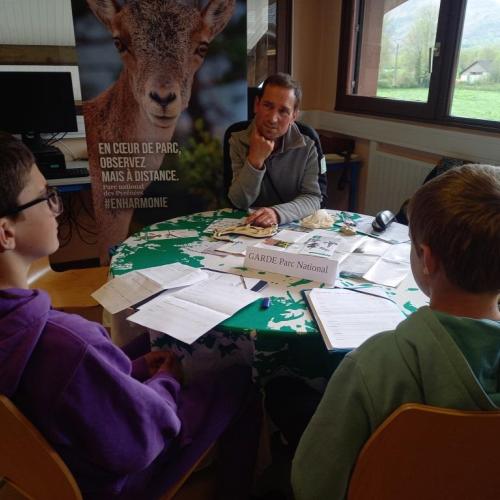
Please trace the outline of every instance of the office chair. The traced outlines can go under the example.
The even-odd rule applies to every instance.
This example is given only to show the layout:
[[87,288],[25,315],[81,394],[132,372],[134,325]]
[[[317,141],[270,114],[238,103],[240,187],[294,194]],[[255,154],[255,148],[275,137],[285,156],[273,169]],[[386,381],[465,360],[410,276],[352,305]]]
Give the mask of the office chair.
[[[82,496],[79,488],[72,474],[60,457],[35,427],[6,396],[0,394],[0,500],[53,500],[57,499],[72,500],[81,500]],[[183,489],[192,475],[202,467],[208,456],[212,454],[215,445],[211,445],[198,459],[194,465],[173,485],[161,496],[161,500],[168,500],[180,497],[183,493]],[[198,498],[207,499],[206,490],[214,489],[213,478],[205,475],[199,485]]]
[[403,405],[388,417],[369,439],[361,451],[352,475],[347,500],[455,500],[459,499],[476,500],[497,500],[500,496],[500,475],[498,471],[498,451],[500,447],[500,411],[464,411],[440,408],[411,403]]
[[102,321],[102,308],[90,295],[106,282],[109,271],[108,267],[99,267],[67,270],[62,272],[56,272],[51,269],[48,257],[43,257],[32,264],[29,271],[28,284],[31,288],[39,288],[44,290],[50,295],[53,307],[56,309],[79,314],[90,320],[97,321]]
[[[231,184],[233,175],[230,156],[230,151],[229,140],[232,134],[232,133],[244,130],[250,125],[250,120],[237,122],[228,127],[224,135],[223,142],[223,180],[225,193],[227,193]],[[323,154],[319,137],[316,131],[311,127],[303,123],[296,121],[295,123],[302,134],[307,136],[313,140],[316,147],[318,158],[318,180],[322,196],[321,205],[322,208],[326,207],[328,198],[327,193],[327,173],[321,173],[321,160],[324,156]]]

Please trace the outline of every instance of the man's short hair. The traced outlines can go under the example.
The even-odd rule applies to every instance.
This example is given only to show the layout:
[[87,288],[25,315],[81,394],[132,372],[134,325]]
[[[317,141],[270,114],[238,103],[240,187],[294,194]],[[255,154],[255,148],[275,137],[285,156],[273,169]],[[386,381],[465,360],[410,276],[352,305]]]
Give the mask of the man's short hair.
[[297,81],[293,80],[289,74],[285,73],[277,73],[267,77],[263,83],[261,92],[260,97],[264,94],[265,89],[268,85],[281,87],[284,88],[289,89],[294,91],[295,101],[294,110],[298,110],[302,97],[302,90],[300,85]]
[[408,207],[410,234],[417,251],[419,244],[427,244],[438,258],[450,282],[464,290],[471,293],[494,293],[500,291],[500,167],[468,164],[448,171],[422,186],[411,199]]
[[0,216],[10,209],[15,208],[18,204],[18,197],[25,186],[33,165],[35,164],[35,159],[32,153],[21,141],[9,134],[0,131]]

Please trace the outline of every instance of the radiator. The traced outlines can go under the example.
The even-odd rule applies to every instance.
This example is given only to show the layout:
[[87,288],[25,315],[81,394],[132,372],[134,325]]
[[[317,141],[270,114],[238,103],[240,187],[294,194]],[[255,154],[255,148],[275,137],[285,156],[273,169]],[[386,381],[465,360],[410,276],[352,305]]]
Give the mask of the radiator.
[[403,202],[410,197],[423,182],[425,178],[435,165],[429,163],[375,150],[370,155],[366,192],[364,213],[374,215],[381,210],[388,209],[397,214]]

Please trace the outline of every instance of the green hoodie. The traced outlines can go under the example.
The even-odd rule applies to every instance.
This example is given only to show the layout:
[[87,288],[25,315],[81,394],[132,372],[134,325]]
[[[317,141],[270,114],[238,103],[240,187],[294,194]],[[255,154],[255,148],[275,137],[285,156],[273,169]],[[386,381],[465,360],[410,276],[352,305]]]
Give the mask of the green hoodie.
[[[399,325],[395,330],[378,334],[347,355],[330,380],[323,398],[301,439],[292,465],[292,483],[296,500],[340,500],[346,496],[351,472],[361,448],[378,426],[400,405],[411,402],[465,410],[498,410],[494,402],[500,403],[498,383],[491,382],[498,379],[498,353],[500,349],[500,323],[459,318],[433,312],[429,307],[422,307]],[[487,361],[481,362],[484,343],[467,340],[480,332],[489,337]],[[485,392],[478,379],[487,381]],[[463,334],[472,328],[470,337]],[[472,369],[464,355],[471,359]],[[459,347],[465,346],[463,353]]]

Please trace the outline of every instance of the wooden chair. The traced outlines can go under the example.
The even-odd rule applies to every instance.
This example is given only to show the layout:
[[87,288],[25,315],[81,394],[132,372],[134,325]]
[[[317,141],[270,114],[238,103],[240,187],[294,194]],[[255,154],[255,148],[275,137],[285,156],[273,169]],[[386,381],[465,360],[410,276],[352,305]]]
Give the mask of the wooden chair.
[[[5,395],[0,395],[0,500],[81,500],[82,496],[78,486],[72,474],[63,461],[41,434],[10,400]],[[206,500],[214,495],[207,495],[207,491],[213,492],[215,488],[213,476],[204,475],[203,482],[199,481],[193,489],[187,482],[194,472],[202,468],[215,449],[213,444],[198,459],[189,471],[182,477],[162,496],[162,500],[181,499],[184,486],[192,488],[188,497],[192,500],[196,498]]]
[[214,443],[202,454],[188,471],[167,491],[162,495],[160,500],[206,500],[215,499],[216,489],[215,475],[210,466],[215,459],[217,451],[217,444]]
[[59,456],[40,433],[6,396],[0,394],[0,479],[0,500],[6,499],[13,500],[29,498],[39,500],[77,500],[82,498],[79,488],[70,471]]
[[348,500],[456,500],[460,499],[475,500],[498,500],[500,496],[500,475],[498,469],[498,451],[500,447],[500,411],[463,411],[439,408],[418,404],[404,404],[390,415],[368,440],[360,454],[351,477]]
[[99,267],[78,269],[56,272],[51,269],[48,257],[43,257],[32,264],[28,279],[29,288],[39,288],[48,292],[52,300],[53,308],[68,312],[80,314],[88,319],[96,321],[102,321],[102,308],[90,295],[106,282],[109,271],[109,267]]

